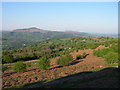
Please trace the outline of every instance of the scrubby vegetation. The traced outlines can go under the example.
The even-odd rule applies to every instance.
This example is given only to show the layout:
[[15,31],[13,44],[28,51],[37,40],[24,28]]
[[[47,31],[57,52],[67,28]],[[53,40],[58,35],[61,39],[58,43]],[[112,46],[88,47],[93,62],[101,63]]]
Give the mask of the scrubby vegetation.
[[50,63],[49,59],[48,59],[45,57],[41,57],[38,63],[38,65],[40,68],[41,69],[48,69],[50,67]]
[[[2,32],[2,36],[1,34],[2,38],[1,37],[2,41],[2,48],[3,50],[7,50],[21,47],[25,47],[27,45],[37,42],[44,41],[42,40],[55,39],[69,37],[83,36],[86,35],[87,37],[88,33],[81,32],[75,33],[64,32],[52,31],[48,31],[44,30],[44,32],[12,32],[6,31]],[[25,30],[28,30],[32,29],[30,28],[28,28],[28,29]],[[24,30],[26,29],[22,29],[21,30]],[[20,30],[20,29],[17,29],[19,30]]]
[[2,72],[4,72],[9,68],[7,66],[2,65]]
[[[77,73],[89,71],[93,69],[95,70],[99,70],[107,67],[111,67],[108,65],[113,65],[114,63],[115,67],[117,67],[118,57],[117,52],[118,54],[118,39],[116,38],[102,37],[97,38],[91,37],[78,37],[74,38],[64,38],[53,40],[48,40],[23,47],[10,50],[4,50],[2,54],[3,54],[2,58],[3,68],[3,87],[5,88],[20,86],[22,82],[23,85],[37,82],[41,82],[45,80],[48,81],[52,79],[57,79],[61,77],[68,76]],[[13,73],[15,72],[24,72],[22,73]],[[79,60],[79,59],[83,59],[84,60]],[[103,62],[106,61],[107,63]],[[88,57],[85,56],[89,55],[88,56]],[[83,73],[82,76],[84,76]],[[101,57],[103,58],[98,58]],[[19,62],[22,61],[24,62]],[[13,67],[12,69],[10,68]]]
[[4,55],[3,58],[3,63],[10,63],[14,62],[14,60],[13,55]]
[[70,63],[73,59],[71,55],[67,55],[60,57],[57,61],[56,63],[61,66],[65,66],[70,64]]
[[82,55],[76,55],[76,60],[82,59],[83,58]]
[[86,57],[87,54],[85,52],[80,55],[76,55],[76,60],[82,59]]
[[[53,40],[47,40],[31,45],[27,45],[27,46],[16,49],[8,50],[4,50],[2,53],[2,63],[10,63],[20,61],[25,61],[29,60],[38,59],[44,56],[49,58],[53,58],[59,56],[65,55],[70,53],[70,52],[87,49],[89,48],[90,49],[94,49],[100,45],[103,45],[107,47],[111,44],[116,44],[117,42],[117,38],[101,37],[100,37],[96,40],[93,39],[93,37],[78,37],[74,38],[65,38]],[[10,56],[10,60],[9,58]]]
[[120,60],[120,58],[118,58],[118,45],[113,45],[112,47],[101,49],[103,50],[96,50],[94,51],[94,55],[96,55],[96,56],[104,58],[107,63],[118,63],[118,60]]
[[24,64],[24,63],[20,61],[20,62],[15,63],[14,67],[13,65],[13,70],[16,72],[24,72],[26,69],[26,64]]

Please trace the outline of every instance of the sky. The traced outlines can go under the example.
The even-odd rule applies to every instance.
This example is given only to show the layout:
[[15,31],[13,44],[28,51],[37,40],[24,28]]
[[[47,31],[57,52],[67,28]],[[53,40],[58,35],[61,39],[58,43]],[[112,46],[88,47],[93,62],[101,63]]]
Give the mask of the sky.
[[68,30],[84,32],[101,33],[118,33],[118,3],[116,2],[3,2],[2,5],[2,28],[0,28],[0,30],[11,30],[20,28],[24,28],[35,27],[47,30],[60,31]]

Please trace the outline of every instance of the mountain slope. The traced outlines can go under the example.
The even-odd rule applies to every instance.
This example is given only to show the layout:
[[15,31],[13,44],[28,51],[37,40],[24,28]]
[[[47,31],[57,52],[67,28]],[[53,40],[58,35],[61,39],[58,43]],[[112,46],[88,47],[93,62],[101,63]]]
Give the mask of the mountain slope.
[[46,30],[41,29],[34,27],[29,28],[17,29],[16,29],[11,32],[40,32],[44,33],[48,31]]
[[76,32],[78,33],[72,32],[67,32],[53,31],[49,31],[40,29],[33,27],[31,28],[18,29],[11,31],[6,31],[2,32],[2,44],[3,44],[2,46],[3,50],[7,49],[11,49],[23,46],[27,44],[31,44],[32,43],[41,41],[51,39],[55,39],[69,37],[73,37],[84,36],[88,36],[88,34],[83,32],[78,32],[80,33]]

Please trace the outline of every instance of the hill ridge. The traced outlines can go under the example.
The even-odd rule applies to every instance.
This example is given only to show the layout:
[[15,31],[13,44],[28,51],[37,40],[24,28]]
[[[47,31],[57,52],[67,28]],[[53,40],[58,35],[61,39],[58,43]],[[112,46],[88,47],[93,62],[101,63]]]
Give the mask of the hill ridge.
[[11,32],[47,32],[49,30],[45,30],[34,27],[29,28],[17,29],[16,29]]

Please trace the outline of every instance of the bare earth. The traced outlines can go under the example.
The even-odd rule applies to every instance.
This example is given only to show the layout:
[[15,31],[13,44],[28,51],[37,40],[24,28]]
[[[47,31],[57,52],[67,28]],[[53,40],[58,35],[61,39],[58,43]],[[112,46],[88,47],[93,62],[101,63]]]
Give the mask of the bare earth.
[[[92,69],[102,68],[106,68],[107,67],[106,64],[102,58],[94,56],[93,53],[93,49],[88,49],[84,50],[80,50],[77,52],[75,52],[69,53],[75,58],[76,55],[81,54],[84,52],[85,52],[89,55],[86,56],[86,58],[78,60],[73,60],[73,64],[68,66],[60,67],[56,64],[56,60],[60,57],[53,58],[51,61],[51,68],[50,66],[49,70],[41,70],[37,67],[30,67],[23,73],[19,73],[11,72],[3,73],[3,88],[8,88],[12,86],[16,86],[19,85],[32,83],[40,81],[52,79],[57,78],[64,77],[70,75],[71,75],[82,72],[89,71]],[[100,46],[95,49],[95,50],[105,48],[107,48],[101,45]],[[36,87],[39,85],[39,84],[37,85],[32,85],[28,86],[29,88]]]

